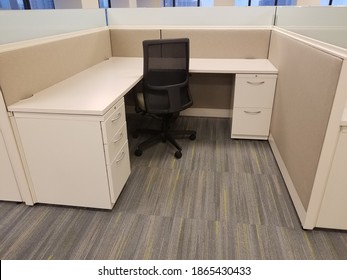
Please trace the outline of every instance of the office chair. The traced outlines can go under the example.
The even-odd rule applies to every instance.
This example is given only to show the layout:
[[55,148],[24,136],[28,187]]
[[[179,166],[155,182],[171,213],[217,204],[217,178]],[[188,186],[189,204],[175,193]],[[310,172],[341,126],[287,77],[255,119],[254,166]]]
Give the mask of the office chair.
[[180,39],[169,39],[147,40],[143,41],[143,52],[144,60],[142,92],[137,92],[135,100],[135,111],[148,115],[161,120],[161,130],[145,129],[137,129],[133,135],[134,139],[141,134],[149,134],[153,136],[139,144],[135,152],[135,156],[141,156],[144,149],[156,143],[169,141],[176,149],[175,158],[182,158],[182,148],[174,138],[188,137],[193,141],[196,137],[196,132],[192,130],[170,130],[170,125],[177,117],[181,111],[193,105],[192,99],[189,90],[189,39],[184,38]]

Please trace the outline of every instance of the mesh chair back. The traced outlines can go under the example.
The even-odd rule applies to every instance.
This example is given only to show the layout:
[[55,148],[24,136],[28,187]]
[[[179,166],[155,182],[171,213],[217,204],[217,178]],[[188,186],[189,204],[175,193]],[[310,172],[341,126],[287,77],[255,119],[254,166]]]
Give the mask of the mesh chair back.
[[192,100],[189,91],[189,39],[184,38],[180,39],[145,40],[143,43],[144,59],[143,86],[143,91],[146,109],[150,113],[154,113],[161,114],[177,112],[182,110],[192,105]]

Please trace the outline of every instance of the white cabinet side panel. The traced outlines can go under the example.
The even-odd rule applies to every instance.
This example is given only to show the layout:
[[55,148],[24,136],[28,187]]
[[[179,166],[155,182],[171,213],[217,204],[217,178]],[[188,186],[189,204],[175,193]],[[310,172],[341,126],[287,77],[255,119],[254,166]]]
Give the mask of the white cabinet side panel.
[[86,121],[63,119],[27,118],[16,118],[18,128],[29,170],[33,183],[38,202],[79,206],[84,206],[100,208],[111,208],[110,196],[109,192],[100,123],[97,121]]
[[1,130],[0,131],[0,200],[18,201],[22,201],[21,195],[20,195],[15,177],[9,157],[7,151],[6,147]]

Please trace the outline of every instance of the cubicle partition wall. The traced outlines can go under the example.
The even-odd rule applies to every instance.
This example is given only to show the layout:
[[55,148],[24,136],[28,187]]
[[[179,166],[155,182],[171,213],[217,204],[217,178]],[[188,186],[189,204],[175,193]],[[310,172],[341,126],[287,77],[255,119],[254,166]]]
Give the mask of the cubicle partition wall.
[[[160,9],[156,8],[120,9],[107,9],[111,38],[113,56],[142,56],[142,43],[143,39],[174,38],[185,37],[190,39],[190,57],[195,58],[267,58],[268,54],[271,31],[275,14],[275,7],[224,7],[202,8],[176,8]],[[192,74],[190,80],[191,93],[194,101],[193,107],[186,110],[183,114],[219,117],[229,117],[231,99],[234,87],[234,75],[224,74]]]
[[[266,59],[268,54],[271,31],[271,29],[266,27],[258,28],[254,27],[244,28],[238,28],[233,27],[229,28],[185,29],[178,28],[162,29],[162,38],[169,38],[186,37],[190,38],[191,58],[213,58]],[[235,75],[229,74],[213,74],[198,73],[191,75],[190,84],[191,92],[194,102],[193,107],[186,111],[185,114],[196,115],[206,115],[218,117],[227,117],[231,116],[231,102],[233,94],[235,79]]]
[[19,100],[29,97],[37,92],[69,77],[111,56],[109,33],[107,29],[103,28],[97,30],[89,31],[71,35],[57,40],[52,40],[37,44],[16,48],[6,51],[0,53],[0,82],[3,92],[5,101],[8,106]]
[[[109,32],[106,26],[104,11],[100,10],[78,10],[74,11],[68,10],[49,10],[45,11],[32,11],[28,12],[18,11],[0,11],[0,39],[2,43],[0,47],[0,86],[1,92],[0,105],[0,124],[1,130],[12,169],[15,171],[16,179],[22,200],[31,205],[35,202],[35,194],[30,185],[30,176],[25,176],[25,169],[19,156],[20,144],[16,142],[14,136],[15,130],[11,124],[12,119],[7,112],[6,107],[18,101],[29,97],[41,90],[59,82],[111,56],[111,49]],[[6,197],[0,197],[0,200],[6,200]]]
[[342,64],[342,59],[305,44],[278,31],[273,31],[272,35],[269,59],[279,70],[271,127],[270,131],[295,187],[296,192],[305,211],[307,211],[314,181],[332,107]]
[[[274,27],[272,32],[269,56],[269,60],[279,69],[270,134],[270,143],[285,180],[300,219],[304,228],[311,229],[317,226],[340,228],[346,229],[346,218],[342,210],[331,214],[330,220],[338,221],[331,227],[325,222],[318,223],[317,219],[322,212],[321,205],[323,198],[328,191],[327,182],[339,135],[341,120],[347,97],[347,86],[346,66],[347,50],[343,48],[344,44],[336,45],[338,40],[342,42],[338,35],[340,31],[346,28],[346,8],[299,8],[282,7],[277,9],[277,19],[276,24],[282,28]],[[316,30],[330,30],[328,37],[324,32],[317,34]],[[347,191],[342,191],[339,195],[343,195]],[[327,208],[334,208],[331,203]],[[337,30],[336,36],[331,36]],[[345,186],[346,182],[340,182]]]
[[[36,14],[37,10],[26,13],[16,13],[17,11],[11,11],[9,16],[6,12],[1,12],[1,23],[0,36],[4,42],[12,41],[17,36],[16,42],[0,45],[0,84],[7,107],[20,99],[26,98],[37,92],[71,76],[111,56],[111,52],[109,32],[105,25],[104,12],[100,10],[82,10],[71,12],[71,10],[46,10]],[[31,30],[30,35],[22,36],[17,30]],[[44,19],[44,23],[34,16],[40,16]],[[26,41],[28,36],[36,39]],[[19,20],[15,25],[14,18]],[[36,27],[41,22],[41,28]],[[12,20],[5,22],[7,18]],[[15,32],[7,32],[11,29]],[[71,22],[70,29],[67,28]],[[24,29],[24,22],[27,22]]]

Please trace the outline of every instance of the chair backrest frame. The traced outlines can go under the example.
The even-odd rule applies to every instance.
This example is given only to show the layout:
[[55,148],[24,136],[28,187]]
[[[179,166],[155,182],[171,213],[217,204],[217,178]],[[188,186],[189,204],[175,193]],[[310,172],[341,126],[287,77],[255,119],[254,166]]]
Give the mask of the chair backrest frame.
[[184,110],[192,105],[192,99],[189,90],[189,38],[178,38],[176,39],[165,39],[147,40],[143,41],[143,92],[146,110],[148,113],[161,114],[165,114],[177,112]]

